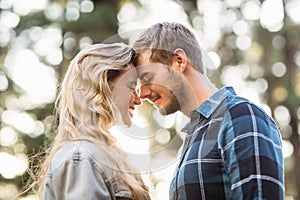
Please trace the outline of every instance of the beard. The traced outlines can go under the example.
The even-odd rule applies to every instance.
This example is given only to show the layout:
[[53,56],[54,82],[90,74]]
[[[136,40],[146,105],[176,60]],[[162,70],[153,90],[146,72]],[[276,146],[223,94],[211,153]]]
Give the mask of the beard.
[[159,111],[161,115],[168,115],[176,112],[180,110],[181,110],[180,104],[178,100],[178,99],[175,94],[171,91],[169,100],[168,104],[163,107],[159,107]]
[[182,105],[180,104],[185,102],[184,99],[186,96],[185,87],[185,83],[183,79],[175,72],[173,72],[172,76],[169,77],[173,77],[169,83],[168,87],[169,91],[169,99],[168,103],[164,106],[159,108],[159,111],[161,115],[168,115],[176,112],[181,110],[182,106]]

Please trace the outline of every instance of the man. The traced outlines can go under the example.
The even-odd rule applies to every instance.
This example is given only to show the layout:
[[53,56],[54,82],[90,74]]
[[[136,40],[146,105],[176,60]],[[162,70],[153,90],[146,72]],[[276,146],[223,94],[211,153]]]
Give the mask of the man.
[[200,47],[194,35],[183,25],[176,23],[158,23],[145,30],[133,45],[137,55],[136,64],[141,84],[140,97],[149,99],[159,110],[161,114],[166,115],[179,111],[190,117],[190,121],[182,130],[187,133],[182,154],[170,187],[170,199],[186,200],[184,199],[209,199],[213,200],[226,199],[284,199],[283,164],[281,137],[278,129],[275,123],[263,110],[246,99],[237,96],[232,86],[217,89],[205,75],[205,69],[202,64]]

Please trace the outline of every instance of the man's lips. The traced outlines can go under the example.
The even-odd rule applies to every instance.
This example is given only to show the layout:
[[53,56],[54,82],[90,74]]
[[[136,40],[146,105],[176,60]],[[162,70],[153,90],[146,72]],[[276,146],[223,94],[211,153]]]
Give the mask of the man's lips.
[[159,104],[158,103],[159,98],[160,100],[160,96],[154,96],[156,97],[152,97],[148,99],[155,105]]
[[154,106],[155,105],[158,105],[159,104],[158,100],[159,102],[159,98],[153,101]]

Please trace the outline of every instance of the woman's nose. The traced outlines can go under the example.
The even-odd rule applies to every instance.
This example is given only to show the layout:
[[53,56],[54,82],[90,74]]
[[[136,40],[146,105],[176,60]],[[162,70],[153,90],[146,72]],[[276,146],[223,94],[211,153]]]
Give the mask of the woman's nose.
[[134,104],[136,105],[140,105],[141,104],[141,100],[136,91],[135,91],[133,95],[134,95]]

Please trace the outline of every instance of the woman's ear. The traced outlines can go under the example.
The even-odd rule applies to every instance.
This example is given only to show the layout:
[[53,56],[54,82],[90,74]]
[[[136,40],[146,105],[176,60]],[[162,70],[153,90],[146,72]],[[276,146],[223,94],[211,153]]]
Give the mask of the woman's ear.
[[187,63],[187,58],[184,50],[180,48],[176,48],[178,49],[175,49],[174,54],[174,59],[173,57],[176,67],[180,73],[182,73],[186,70],[188,62]]

